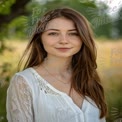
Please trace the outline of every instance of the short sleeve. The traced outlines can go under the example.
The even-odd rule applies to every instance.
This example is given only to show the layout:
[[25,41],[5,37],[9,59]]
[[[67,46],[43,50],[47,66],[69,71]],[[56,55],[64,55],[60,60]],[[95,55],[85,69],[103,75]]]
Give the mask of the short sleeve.
[[15,75],[10,82],[10,84],[7,91],[7,99],[6,104],[7,112],[7,116],[8,122],[32,122],[34,121],[33,117],[34,119],[32,104],[32,94],[31,89],[26,81],[23,77],[19,75]]

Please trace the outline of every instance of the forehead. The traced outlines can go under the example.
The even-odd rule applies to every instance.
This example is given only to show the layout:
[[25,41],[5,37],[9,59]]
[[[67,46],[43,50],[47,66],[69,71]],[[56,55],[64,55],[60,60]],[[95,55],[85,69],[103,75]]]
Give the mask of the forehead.
[[72,29],[76,29],[75,25],[73,21],[64,17],[61,17],[53,19],[51,21],[50,20],[46,26],[45,30],[50,29],[58,29],[63,30]]

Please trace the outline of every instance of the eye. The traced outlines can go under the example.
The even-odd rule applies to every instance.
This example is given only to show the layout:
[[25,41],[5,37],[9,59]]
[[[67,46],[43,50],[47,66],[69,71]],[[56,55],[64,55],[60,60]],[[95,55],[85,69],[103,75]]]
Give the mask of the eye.
[[48,35],[52,35],[57,36],[59,34],[56,32],[51,32],[49,33],[48,34]]

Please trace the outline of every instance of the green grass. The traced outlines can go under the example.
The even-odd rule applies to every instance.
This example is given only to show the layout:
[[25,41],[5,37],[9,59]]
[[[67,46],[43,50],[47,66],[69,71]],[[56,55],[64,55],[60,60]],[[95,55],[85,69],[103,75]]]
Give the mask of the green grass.
[[[122,97],[121,93],[122,85],[122,43],[119,39],[118,41],[102,40],[102,39],[98,41],[100,42],[96,42],[97,46],[98,54],[97,59],[98,67],[98,71],[101,77],[103,86],[104,86],[105,92],[106,97],[109,111],[108,113],[107,122],[112,122],[117,121],[121,121],[117,119],[120,119],[120,117],[122,122]],[[0,55],[0,122],[7,122],[6,117],[6,91],[8,87],[9,82],[14,73],[16,72],[17,64],[24,50],[27,43],[27,41],[15,40],[6,40],[5,43],[7,47],[7,49],[1,54]]]

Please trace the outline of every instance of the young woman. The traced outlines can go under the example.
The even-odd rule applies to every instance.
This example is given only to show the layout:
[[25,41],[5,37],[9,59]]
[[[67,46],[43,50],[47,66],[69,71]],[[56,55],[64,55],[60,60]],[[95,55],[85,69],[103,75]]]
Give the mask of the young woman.
[[35,31],[32,38],[27,47],[23,56],[27,55],[24,70],[15,74],[12,79],[9,87],[7,93],[7,118],[9,122],[105,122],[105,118],[107,111],[106,103],[105,102],[104,91],[102,86],[98,75],[96,70],[97,66],[96,61],[96,50],[94,42],[89,25],[85,17],[78,12],[70,8],[61,8],[50,11],[43,16],[38,23]]

